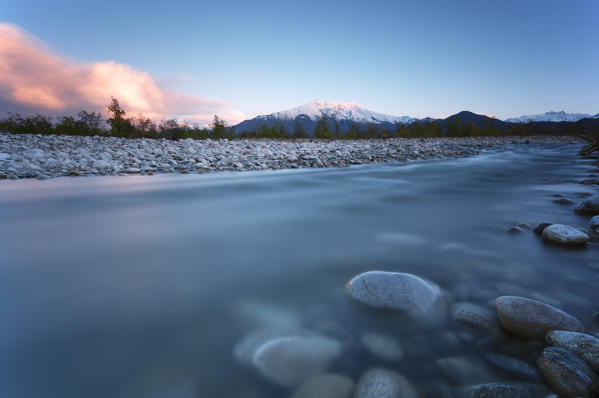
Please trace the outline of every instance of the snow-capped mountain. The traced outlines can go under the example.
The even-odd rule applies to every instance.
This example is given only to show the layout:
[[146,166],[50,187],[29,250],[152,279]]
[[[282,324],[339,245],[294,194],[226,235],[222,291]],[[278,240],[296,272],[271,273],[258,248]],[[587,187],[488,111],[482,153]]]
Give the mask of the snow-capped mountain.
[[309,135],[313,134],[317,124],[323,115],[328,117],[332,129],[338,129],[342,132],[346,132],[356,125],[363,127],[373,124],[382,129],[394,130],[396,123],[409,124],[419,119],[406,116],[394,116],[375,112],[368,110],[354,102],[330,102],[315,100],[309,103],[299,107],[256,117],[242,122],[235,126],[235,131],[239,133],[256,131],[260,126],[277,127],[282,126],[288,133],[292,133],[300,126],[302,130]]
[[309,103],[299,107],[284,111],[278,112],[263,116],[258,116],[258,118],[273,118],[287,120],[292,120],[299,116],[304,115],[314,121],[319,120],[323,114],[334,119],[352,121],[358,123],[410,123],[418,119],[406,116],[394,116],[371,111],[354,102],[330,102],[315,100]]
[[587,118],[599,118],[599,113],[595,115],[584,114],[578,113],[567,113],[564,111],[552,111],[541,114],[520,116],[520,117],[506,119],[505,122],[516,123],[539,122],[575,122]]

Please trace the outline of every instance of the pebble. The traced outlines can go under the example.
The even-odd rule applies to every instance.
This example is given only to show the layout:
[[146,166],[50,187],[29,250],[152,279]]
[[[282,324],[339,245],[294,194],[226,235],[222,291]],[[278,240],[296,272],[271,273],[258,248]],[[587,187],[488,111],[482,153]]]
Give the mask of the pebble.
[[495,301],[500,323],[503,328],[509,332],[523,337],[534,338],[544,338],[547,332],[551,330],[565,330],[579,332],[583,331],[584,327],[579,320],[559,309],[539,301],[517,296],[501,296]]
[[497,314],[489,309],[474,303],[466,302],[459,302],[453,304],[450,309],[451,315],[456,322],[469,328],[493,334],[500,334],[501,330],[498,321]]
[[327,337],[313,336],[286,336],[273,339],[265,343],[256,350],[252,359],[252,363],[261,373],[264,377],[282,386],[291,387],[299,384],[308,378],[317,375],[327,368],[331,361],[341,353],[341,344],[336,340]]
[[361,341],[365,348],[373,355],[388,361],[399,361],[403,356],[403,349],[397,340],[389,336],[373,333],[362,335]]
[[396,310],[401,311],[418,318],[426,318],[432,316],[438,316],[444,304],[442,299],[441,290],[437,285],[412,274],[380,271],[370,271],[357,275],[346,284],[346,290],[354,299],[372,307]]
[[508,233],[514,234],[523,232],[523,229],[517,226],[513,226],[508,229]]
[[575,209],[577,211],[583,213],[591,214],[594,215],[599,214],[599,195],[594,195],[589,198],[578,205]]
[[572,332],[559,330],[553,330],[546,334],[546,342],[548,345],[561,347],[570,351],[585,361],[597,372],[599,372],[599,339],[593,336],[583,333]]
[[561,396],[570,398],[583,397],[597,397],[599,393],[599,378],[585,362],[569,351],[559,347],[548,347],[543,352],[541,356],[537,361],[540,370],[548,384]]
[[375,368],[365,372],[360,378],[356,387],[354,398],[418,398],[418,395],[413,385],[402,375],[393,371],[379,368]]
[[292,394],[290,398],[349,398],[351,395],[354,388],[354,384],[352,380],[346,376],[337,374],[321,374],[313,377],[307,380],[296,389]]
[[591,219],[589,222],[589,227],[595,232],[599,233],[599,215],[591,218]]
[[[474,155],[487,148],[498,148],[511,142],[508,137],[431,138],[423,139],[399,138],[380,140],[270,140],[266,139],[204,140],[130,139],[100,136],[67,136],[0,133],[0,177],[9,179],[34,178],[41,173],[53,177],[72,175],[115,175],[130,169],[139,169],[141,173],[201,173],[220,170],[238,171],[247,170],[272,170],[303,167],[331,167],[387,161],[404,161],[414,159],[454,158]],[[552,143],[579,142],[575,137],[532,137],[534,143]]]
[[570,205],[575,203],[571,200],[567,198],[558,198],[551,201],[554,203],[564,205]]
[[547,241],[554,242],[560,244],[572,246],[585,246],[589,239],[587,234],[567,225],[559,224],[553,224],[544,229],[543,234],[543,239]]

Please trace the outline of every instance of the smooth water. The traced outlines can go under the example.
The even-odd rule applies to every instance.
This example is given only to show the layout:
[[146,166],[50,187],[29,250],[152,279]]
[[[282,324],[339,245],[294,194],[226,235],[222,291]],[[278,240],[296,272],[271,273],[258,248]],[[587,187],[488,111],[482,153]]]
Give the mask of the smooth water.
[[[413,273],[439,284],[456,301],[470,301],[492,308],[492,300],[499,295],[514,294],[540,298],[577,316],[594,332],[592,316],[599,298],[597,243],[579,251],[546,245],[531,231],[512,235],[505,231],[516,223],[560,222],[584,227],[588,219],[573,213],[573,206],[551,203],[557,193],[578,201],[595,189],[576,182],[590,174],[591,165],[576,155],[580,145],[526,146],[464,159],[287,171],[121,177],[63,178],[45,181],[0,181],[0,397],[278,397],[290,392],[263,379],[254,369],[233,360],[232,347],[245,335],[260,328],[301,327],[342,340],[344,353],[332,363],[330,371],[345,374],[356,380],[365,369],[376,366],[397,370],[411,380],[423,396],[436,396],[436,386],[456,386],[434,363],[439,357],[465,356],[478,361],[486,351],[513,354],[532,363],[539,347],[524,349],[518,342],[491,343],[448,320],[439,325],[427,325],[396,314],[370,310],[347,298],[343,286],[353,275],[370,270],[389,270]],[[360,344],[361,334],[375,331],[396,337],[405,349],[404,359],[394,364],[369,355]],[[496,369],[496,380],[511,380],[511,376]]]

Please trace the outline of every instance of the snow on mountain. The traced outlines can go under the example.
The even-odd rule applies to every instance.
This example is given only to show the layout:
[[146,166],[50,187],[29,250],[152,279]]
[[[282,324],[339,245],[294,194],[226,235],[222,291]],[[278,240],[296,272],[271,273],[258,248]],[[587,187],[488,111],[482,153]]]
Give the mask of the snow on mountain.
[[257,117],[264,119],[273,119],[292,120],[299,116],[304,115],[315,122],[323,115],[339,120],[348,120],[360,123],[373,123],[377,124],[384,123],[410,123],[418,120],[407,116],[393,116],[375,112],[368,110],[354,102],[330,102],[315,100],[307,104],[293,109]]
[[587,118],[599,118],[599,113],[595,115],[584,114],[578,113],[567,113],[563,111],[552,111],[541,114],[531,115],[526,115],[514,118],[505,119],[505,122],[517,123],[538,122],[575,122],[582,119]]

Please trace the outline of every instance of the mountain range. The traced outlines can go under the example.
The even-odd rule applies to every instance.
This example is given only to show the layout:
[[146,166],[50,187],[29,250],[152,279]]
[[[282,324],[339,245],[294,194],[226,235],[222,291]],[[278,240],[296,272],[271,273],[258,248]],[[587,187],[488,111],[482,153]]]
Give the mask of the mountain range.
[[584,125],[599,126],[599,113],[593,115],[577,113],[553,112],[553,111],[535,115],[528,115],[502,120],[465,111],[450,116],[444,119],[426,118],[420,119],[407,116],[394,116],[369,110],[354,102],[330,102],[315,100],[307,104],[291,109],[260,116],[241,122],[235,126],[235,131],[240,133],[256,131],[260,126],[275,127],[282,126],[287,132],[291,133],[299,127],[309,135],[313,134],[319,121],[323,115],[327,117],[333,128],[345,133],[353,127],[364,128],[370,125],[374,125],[381,130],[395,130],[397,124],[411,124],[418,121],[422,122],[433,121],[443,125],[453,122],[457,119],[461,123],[472,123],[481,128],[489,124],[498,128],[507,129],[510,125],[528,123],[536,123],[545,127],[549,124],[566,122],[573,123],[593,118]]

